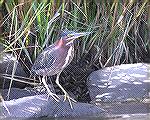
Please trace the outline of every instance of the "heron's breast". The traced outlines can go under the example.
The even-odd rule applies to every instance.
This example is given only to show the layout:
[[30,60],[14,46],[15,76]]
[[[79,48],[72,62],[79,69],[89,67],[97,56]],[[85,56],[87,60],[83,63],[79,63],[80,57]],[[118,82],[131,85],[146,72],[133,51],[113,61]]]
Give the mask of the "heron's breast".
[[65,68],[72,60],[74,56],[74,46],[67,46],[64,48],[62,48],[55,51],[57,55],[56,59],[57,57],[57,60],[55,62],[55,66],[57,66],[56,70],[57,69],[60,69],[61,67],[61,70]]

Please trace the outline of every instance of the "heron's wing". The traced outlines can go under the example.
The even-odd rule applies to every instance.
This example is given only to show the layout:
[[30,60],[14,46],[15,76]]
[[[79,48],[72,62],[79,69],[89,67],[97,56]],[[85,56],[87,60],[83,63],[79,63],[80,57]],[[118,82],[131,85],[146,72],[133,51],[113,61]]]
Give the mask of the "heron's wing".
[[48,69],[52,68],[56,59],[54,55],[53,55],[51,51],[45,50],[47,51],[44,50],[37,58],[32,68],[32,70],[36,72],[37,71],[42,71],[42,70],[46,71],[46,69]]

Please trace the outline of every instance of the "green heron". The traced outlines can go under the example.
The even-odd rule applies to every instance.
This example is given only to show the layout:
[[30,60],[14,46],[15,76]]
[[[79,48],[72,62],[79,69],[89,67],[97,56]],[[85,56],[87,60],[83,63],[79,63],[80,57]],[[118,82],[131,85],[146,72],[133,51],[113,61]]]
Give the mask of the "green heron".
[[69,96],[69,95],[61,85],[59,82],[59,77],[64,68],[68,66],[72,60],[74,56],[74,41],[75,39],[89,34],[89,32],[82,32],[78,33],[71,31],[66,30],[64,31],[63,31],[60,37],[55,43],[44,49],[42,53],[39,55],[35,61],[34,65],[32,67],[32,71],[36,73],[38,75],[43,76],[42,78],[42,82],[44,85],[49,95],[53,97],[56,101],[59,101],[59,97],[55,94],[51,92],[45,80],[45,76],[48,76],[57,75],[56,79],[56,83],[63,92],[64,94],[64,102],[67,98],[71,107],[72,108],[73,108],[72,105],[71,100],[75,102],[76,101]]

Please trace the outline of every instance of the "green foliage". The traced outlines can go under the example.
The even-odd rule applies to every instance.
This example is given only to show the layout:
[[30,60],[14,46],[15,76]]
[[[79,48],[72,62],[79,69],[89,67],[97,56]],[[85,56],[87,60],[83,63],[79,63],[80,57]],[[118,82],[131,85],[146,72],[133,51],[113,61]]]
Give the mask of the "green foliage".
[[7,11],[4,16],[3,21],[1,25],[4,29],[3,36],[1,40],[5,48],[4,52],[11,52],[17,56],[23,63],[29,71],[32,64],[39,53],[47,46],[55,41],[58,37],[59,31],[66,28],[70,30],[79,31],[90,31],[93,33],[89,36],[84,37],[81,41],[76,43],[76,47],[75,62],[86,61],[86,70],[94,66],[99,67],[111,66],[116,64],[127,63],[139,62],[143,60],[147,55],[149,48],[149,41],[148,36],[150,29],[148,22],[149,18],[148,17],[149,4],[148,0],[145,0],[140,2],[136,2],[132,0],[123,1],[119,0],[113,0],[110,2],[103,0],[99,2],[96,0],[77,0],[79,1],[71,0],[67,1],[63,0],[55,0],[57,1],[50,0],[46,0],[42,1],[38,0],[32,1],[31,0],[20,2],[16,0],[7,0],[2,4]]

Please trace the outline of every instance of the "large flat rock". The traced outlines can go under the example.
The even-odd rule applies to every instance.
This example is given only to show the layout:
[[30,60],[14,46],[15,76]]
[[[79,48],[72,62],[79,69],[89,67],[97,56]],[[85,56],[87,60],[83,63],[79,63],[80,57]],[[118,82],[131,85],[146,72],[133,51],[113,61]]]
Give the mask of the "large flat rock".
[[124,64],[116,66],[111,67],[107,67],[103,69],[96,71],[95,71],[89,75],[87,82],[87,84],[92,101],[111,102],[124,102],[130,100],[139,100],[141,101],[146,98],[149,97],[150,91],[150,64],[138,63],[136,64]]
[[[52,97],[49,97],[47,100],[47,96],[46,94],[36,95],[26,92],[23,90],[21,95],[20,93],[17,95],[18,92],[22,92],[20,90],[14,89],[13,88],[12,92],[15,92],[18,99],[14,99],[14,96],[12,100],[7,101],[3,101],[0,106],[2,107],[0,114],[0,118],[2,119],[15,118],[22,118],[27,119],[41,117],[49,117],[53,118],[58,117],[68,117],[66,118],[72,117],[70,118],[79,117],[104,117],[106,113],[104,110],[99,107],[98,106],[86,103],[81,103],[79,102],[73,103],[73,109],[71,109],[68,101],[63,101],[64,96],[58,96],[61,98],[60,102],[56,102]],[[22,98],[18,98],[19,95]],[[24,94],[25,97],[23,97],[23,92]]]

